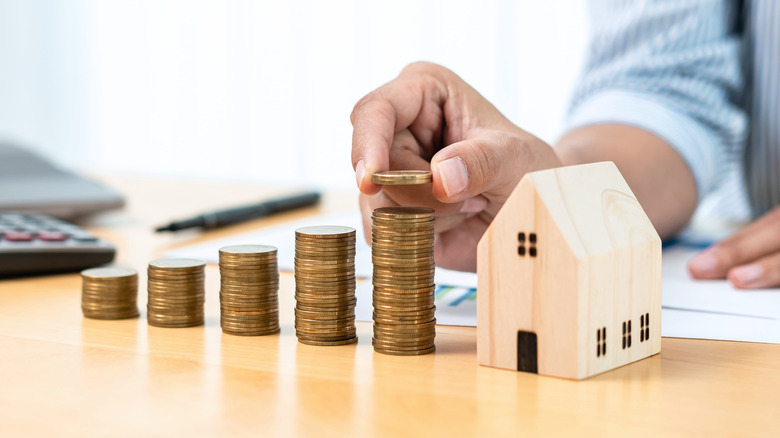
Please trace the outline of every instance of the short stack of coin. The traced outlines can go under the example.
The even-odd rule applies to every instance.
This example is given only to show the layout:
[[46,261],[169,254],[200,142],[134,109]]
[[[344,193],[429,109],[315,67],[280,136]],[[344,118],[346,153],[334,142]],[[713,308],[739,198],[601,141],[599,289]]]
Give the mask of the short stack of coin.
[[385,207],[373,211],[372,241],[374,328],[373,346],[376,352],[397,355],[420,355],[435,352],[435,327],[433,239],[434,213],[432,209],[420,207]]
[[200,325],[204,323],[205,281],[205,262],[198,259],[180,258],[157,259],[148,264],[148,291],[147,318],[150,325],[160,327],[187,327]]
[[116,267],[89,268],[81,272],[82,280],[82,311],[86,318],[109,320],[132,318],[137,317],[139,313],[137,305],[138,275],[136,270],[132,269]]
[[354,228],[341,226],[313,226],[296,229],[295,252],[295,296],[296,300],[295,315],[295,328],[299,342],[306,344],[327,346],[351,344],[357,342],[355,322],[355,239],[356,233]]
[[279,323],[278,298],[279,278],[276,247],[264,245],[233,245],[219,249],[221,325],[223,332],[235,335],[254,336],[275,334],[280,332]]

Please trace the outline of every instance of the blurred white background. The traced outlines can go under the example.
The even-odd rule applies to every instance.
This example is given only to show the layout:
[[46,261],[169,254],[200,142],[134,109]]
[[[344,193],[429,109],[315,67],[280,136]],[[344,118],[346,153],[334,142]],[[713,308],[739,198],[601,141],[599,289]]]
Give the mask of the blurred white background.
[[587,32],[583,0],[538,1],[490,0],[477,1],[423,0],[366,1],[362,0],[315,1],[75,0],[0,0],[0,137],[27,144],[69,167],[94,171],[254,181],[353,189],[354,177],[350,163],[351,129],[348,116],[357,99],[397,75],[404,65],[417,60],[435,61],[454,70],[520,126],[552,143],[560,133],[569,97],[580,68]]

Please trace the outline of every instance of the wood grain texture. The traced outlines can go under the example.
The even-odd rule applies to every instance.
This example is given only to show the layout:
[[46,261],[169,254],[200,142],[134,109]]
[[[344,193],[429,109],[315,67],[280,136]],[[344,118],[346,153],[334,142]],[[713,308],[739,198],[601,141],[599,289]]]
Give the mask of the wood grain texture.
[[478,249],[479,292],[478,297],[478,355],[480,364],[513,370],[518,370],[518,331],[528,331],[537,334],[538,372],[544,375],[582,379],[658,353],[660,349],[661,271],[661,241],[641,207],[614,164],[605,162],[530,173],[523,178],[481,240]]
[[[218,322],[218,281],[216,265],[207,266],[206,325],[200,328],[168,329],[149,327],[143,318],[120,321],[86,320],[80,314],[80,281],[77,274],[0,281],[0,436],[115,437],[314,436],[318,437],[543,436],[770,436],[780,429],[780,345],[663,339],[663,353],[580,382],[477,366],[476,329],[437,326],[437,353],[420,357],[393,357],[372,352],[370,323],[357,323],[359,344],[345,347],[322,348],[298,344],[293,329],[293,275],[282,274],[280,293],[281,334],[267,337],[238,337],[221,334]],[[315,213],[317,208],[244,224],[203,236],[195,232],[173,235],[153,235],[150,227],[201,210],[261,199],[274,191],[242,184],[192,183],[156,179],[112,178],[108,182],[129,195],[128,210],[99,216],[87,225],[97,233],[119,244],[121,262],[140,268],[166,249],[192,241],[219,237]],[[354,195],[326,195],[323,210],[333,211],[355,208]],[[172,204],[169,199],[189,199]]]

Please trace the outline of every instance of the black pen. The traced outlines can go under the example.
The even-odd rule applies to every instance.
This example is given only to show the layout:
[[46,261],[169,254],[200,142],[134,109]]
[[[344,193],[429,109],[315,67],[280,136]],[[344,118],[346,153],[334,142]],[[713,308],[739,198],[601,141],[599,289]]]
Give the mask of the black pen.
[[193,218],[172,222],[168,225],[156,228],[156,232],[173,231],[197,227],[210,229],[233,224],[277,213],[317,204],[321,196],[319,192],[309,192],[267,201],[256,204],[226,209],[202,214]]

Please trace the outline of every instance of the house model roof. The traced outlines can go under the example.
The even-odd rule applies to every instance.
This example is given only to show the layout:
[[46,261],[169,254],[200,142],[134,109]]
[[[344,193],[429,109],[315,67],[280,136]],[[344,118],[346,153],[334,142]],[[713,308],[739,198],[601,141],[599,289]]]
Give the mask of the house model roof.
[[[538,171],[527,174],[523,179],[527,179],[535,190],[565,239],[576,258],[583,258],[612,251],[648,241],[660,239],[653,226],[614,163],[610,162],[600,162],[591,164]],[[512,202],[513,195],[506,203]],[[583,190],[583,185],[587,185],[587,190]]]

